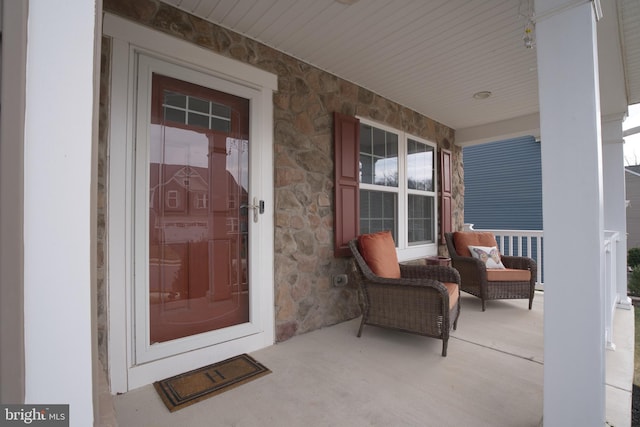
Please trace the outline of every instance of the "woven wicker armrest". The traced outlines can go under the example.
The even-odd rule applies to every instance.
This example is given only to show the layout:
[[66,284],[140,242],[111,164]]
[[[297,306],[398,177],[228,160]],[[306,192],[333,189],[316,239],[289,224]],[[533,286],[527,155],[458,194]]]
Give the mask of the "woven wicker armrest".
[[464,276],[466,272],[473,274],[478,274],[482,275],[486,277],[486,264],[480,260],[475,258],[469,257],[463,257],[459,256],[452,259],[452,266],[459,271],[461,276]]
[[413,289],[418,288],[431,288],[442,294],[448,294],[445,286],[440,281],[428,278],[402,278],[398,279],[386,278],[375,276],[376,277],[366,279],[366,286],[370,287],[374,286],[393,286],[397,289],[405,288],[409,288]]
[[436,280],[442,282],[455,283],[460,284],[460,276],[457,270],[448,266],[426,265],[400,265],[400,269],[402,278],[417,279],[423,279],[423,278]]
[[526,270],[531,270],[534,275],[537,270],[537,265],[535,261],[531,258],[526,257],[508,256],[503,255],[501,258],[502,262],[505,266],[507,268]]

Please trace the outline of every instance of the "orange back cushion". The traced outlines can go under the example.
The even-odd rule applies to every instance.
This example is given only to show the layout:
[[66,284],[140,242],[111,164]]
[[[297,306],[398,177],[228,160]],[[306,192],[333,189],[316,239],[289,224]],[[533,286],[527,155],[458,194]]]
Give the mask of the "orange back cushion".
[[377,276],[388,278],[400,278],[400,269],[394,242],[390,231],[384,231],[375,233],[358,236],[359,250],[367,264]]
[[472,245],[475,246],[480,246],[497,247],[497,243],[494,235],[490,232],[474,232],[455,232],[453,235],[453,241],[458,255],[470,257],[472,256],[468,246]]

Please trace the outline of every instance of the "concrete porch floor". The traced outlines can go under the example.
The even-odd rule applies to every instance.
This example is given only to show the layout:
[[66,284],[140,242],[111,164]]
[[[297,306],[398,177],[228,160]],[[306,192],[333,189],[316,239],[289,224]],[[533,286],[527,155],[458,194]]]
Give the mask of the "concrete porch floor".
[[[117,420],[121,427],[164,426],[507,426],[539,426],[542,418],[543,392],[543,294],[537,293],[532,311],[527,310],[527,301],[489,301],[486,312],[481,312],[479,299],[462,294],[462,311],[457,330],[452,333],[446,358],[440,357],[442,341],[373,327],[365,327],[361,339],[356,338],[360,318],[295,337],[283,343],[252,353],[255,358],[272,370],[271,374],[173,413],[169,413],[151,385],[114,397]],[[614,341],[618,350],[607,352],[607,422],[617,427],[630,425],[631,396],[633,368],[633,311],[617,310]]]

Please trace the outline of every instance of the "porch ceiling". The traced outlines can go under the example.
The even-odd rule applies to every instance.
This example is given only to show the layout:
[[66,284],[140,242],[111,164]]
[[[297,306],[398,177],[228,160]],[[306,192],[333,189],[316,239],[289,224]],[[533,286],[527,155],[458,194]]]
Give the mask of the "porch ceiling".
[[[247,36],[357,84],[441,122],[457,130],[476,127],[521,117],[534,117],[538,110],[536,49],[525,49],[523,41],[526,1],[501,0],[473,1],[461,0],[399,1],[375,0],[361,0],[350,6],[343,0],[161,0],[188,12]],[[619,86],[626,79],[626,99],[613,103],[619,106],[640,102],[640,3],[636,0],[604,1],[605,15],[613,16],[616,25],[599,26],[611,40],[607,45],[619,50],[623,55],[615,55],[618,64]],[[493,96],[484,100],[473,99],[473,94],[480,91],[491,91]],[[615,91],[625,97],[625,90]]]

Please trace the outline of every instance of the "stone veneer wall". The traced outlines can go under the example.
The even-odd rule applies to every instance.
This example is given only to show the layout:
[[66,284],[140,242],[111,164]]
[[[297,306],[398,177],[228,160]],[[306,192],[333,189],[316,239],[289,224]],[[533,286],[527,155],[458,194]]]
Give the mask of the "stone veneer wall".
[[[348,271],[348,260],[333,258],[333,160],[332,115],[334,111],[366,117],[431,141],[453,151],[453,193],[454,227],[461,230],[463,222],[463,178],[461,149],[453,145],[455,131],[428,118],[381,97],[376,94],[250,39],[155,0],[104,0],[104,10],[204,47],[213,51],[278,75],[278,90],[274,95],[275,243],[275,300],[277,341],[284,341],[292,336],[356,317],[360,314],[354,283],[341,288],[332,287],[331,276]],[[105,205],[106,139],[101,132],[100,161],[100,204]],[[99,328],[101,357],[106,366],[106,323],[106,306],[102,302]],[[100,209],[100,251],[104,244],[104,210]],[[100,280],[100,301],[105,301],[106,287],[104,281]],[[103,91],[107,90],[108,74],[103,73]],[[108,43],[103,45],[103,60],[108,54]],[[101,122],[108,120],[106,111],[101,111]],[[104,257],[100,255],[100,270],[104,267]],[[101,108],[106,109],[107,98]],[[440,253],[447,250],[440,246]]]

